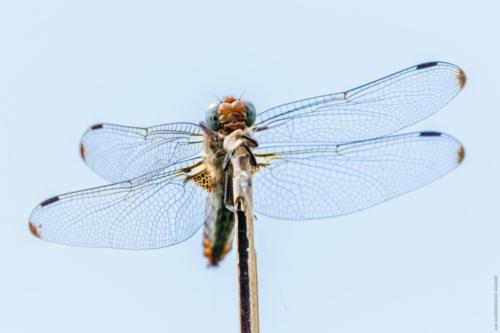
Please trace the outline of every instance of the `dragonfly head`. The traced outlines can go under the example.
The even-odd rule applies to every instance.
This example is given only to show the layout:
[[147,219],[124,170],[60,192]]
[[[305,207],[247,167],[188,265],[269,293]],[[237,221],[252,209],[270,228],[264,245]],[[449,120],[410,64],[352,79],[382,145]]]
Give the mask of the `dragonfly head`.
[[235,98],[230,95],[223,100],[210,105],[207,111],[206,118],[206,122],[209,128],[215,131],[224,130],[228,132],[231,132],[236,129],[242,129],[248,126],[252,126],[255,121],[256,113],[255,108],[252,103]]

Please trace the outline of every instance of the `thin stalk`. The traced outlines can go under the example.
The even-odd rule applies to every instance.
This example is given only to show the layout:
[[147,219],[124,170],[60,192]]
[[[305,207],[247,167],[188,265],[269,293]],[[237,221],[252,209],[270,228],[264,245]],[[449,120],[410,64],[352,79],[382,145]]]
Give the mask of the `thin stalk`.
[[252,191],[249,158],[246,150],[242,147],[239,147],[231,159],[233,183],[233,192],[237,233],[238,267],[239,296],[240,306],[240,317],[241,333],[259,333],[258,293],[257,264],[256,253],[254,243],[254,230],[252,204]]

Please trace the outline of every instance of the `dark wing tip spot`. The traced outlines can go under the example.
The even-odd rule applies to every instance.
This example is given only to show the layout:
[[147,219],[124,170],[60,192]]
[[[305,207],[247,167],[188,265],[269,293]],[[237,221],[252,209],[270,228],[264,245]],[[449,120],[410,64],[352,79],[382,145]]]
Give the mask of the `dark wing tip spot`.
[[432,131],[423,131],[425,132],[420,132],[420,136],[425,137],[441,136],[442,134],[443,133]]
[[416,66],[417,71],[419,69],[423,69],[432,67],[437,65],[439,63],[434,61],[435,62],[429,62],[420,64]]
[[91,130],[95,130],[103,128],[103,124],[102,123],[100,124],[96,124],[90,127]]
[[459,84],[460,88],[463,89],[466,83],[467,79],[467,78],[464,71],[461,69],[459,69],[459,71],[457,75],[457,77]]
[[83,143],[80,143],[80,154],[81,158],[85,161],[86,160],[85,155],[85,147]]
[[36,238],[41,238],[41,232],[40,227],[36,225],[30,221],[29,224],[29,230],[33,236],[38,237]]
[[457,154],[457,159],[459,165],[464,159],[465,157],[465,151],[463,146],[462,146],[458,149]]
[[59,201],[59,197],[57,196],[50,198],[46,200],[41,203],[40,204],[41,207],[44,207],[55,202]]

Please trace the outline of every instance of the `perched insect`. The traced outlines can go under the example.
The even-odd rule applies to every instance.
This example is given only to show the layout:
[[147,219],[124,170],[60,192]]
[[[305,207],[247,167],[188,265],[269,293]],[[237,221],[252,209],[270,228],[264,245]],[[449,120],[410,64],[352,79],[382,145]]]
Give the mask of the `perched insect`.
[[[80,151],[83,159],[98,175],[115,184],[64,194],[45,200],[35,208],[30,217],[29,228],[34,236],[50,241],[77,246],[146,249],[166,247],[187,240],[204,224],[204,253],[211,265],[216,265],[231,248],[234,230],[234,220],[227,175],[228,157],[236,147],[246,147],[252,169],[254,208],[256,213],[279,219],[313,219],[333,217],[361,210],[429,183],[458,166],[464,158],[464,148],[454,137],[438,132],[420,132],[390,135],[433,114],[445,105],[465,86],[465,73],[455,65],[442,62],[430,62],[411,67],[375,81],[347,91],[305,99],[285,104],[257,113],[252,103],[231,96],[210,106],[205,121],[199,125],[188,123],[174,123],[145,128],[100,124],[90,127],[83,136]],[[227,136],[233,136],[233,146],[225,146]]]

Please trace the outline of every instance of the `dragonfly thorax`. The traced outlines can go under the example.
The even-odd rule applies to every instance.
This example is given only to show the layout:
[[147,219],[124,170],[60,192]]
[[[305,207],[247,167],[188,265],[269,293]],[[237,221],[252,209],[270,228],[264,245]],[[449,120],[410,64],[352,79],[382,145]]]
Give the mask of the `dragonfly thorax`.
[[222,130],[229,133],[237,129],[243,129],[254,124],[256,115],[255,109],[252,103],[235,98],[230,95],[223,100],[217,103],[214,103],[209,106],[206,116],[206,122],[209,128],[215,131]]

